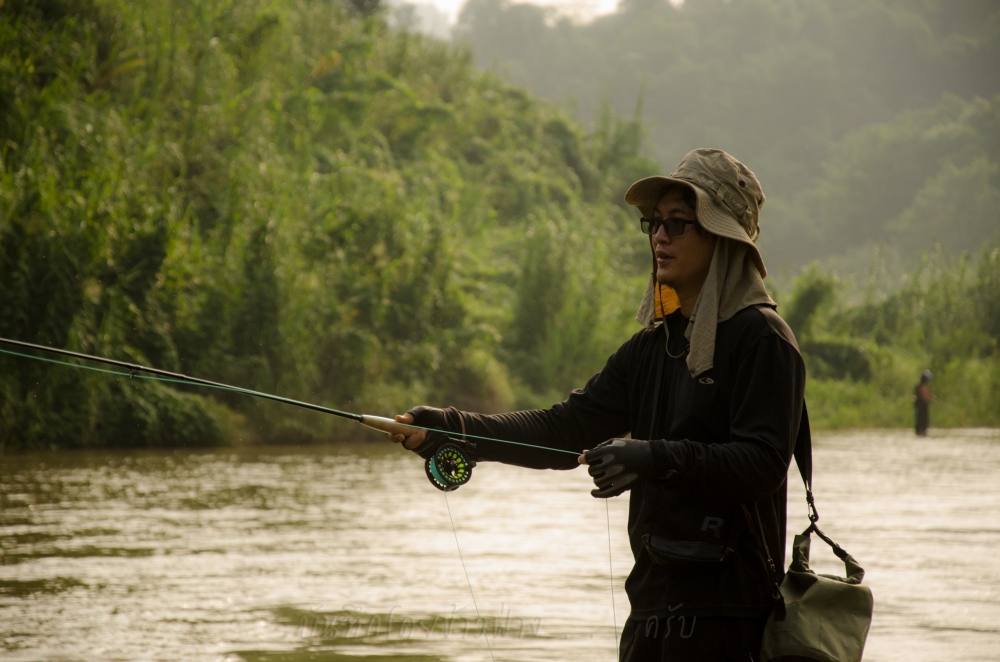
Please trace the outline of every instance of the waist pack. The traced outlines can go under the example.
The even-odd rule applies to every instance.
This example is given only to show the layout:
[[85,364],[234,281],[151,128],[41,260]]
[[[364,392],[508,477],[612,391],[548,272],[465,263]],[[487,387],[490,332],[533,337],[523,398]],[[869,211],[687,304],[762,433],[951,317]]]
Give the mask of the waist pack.
[[[807,412],[803,408],[803,420],[795,451],[796,462],[805,485],[810,524],[793,542],[791,563],[780,584],[776,582],[775,603],[764,630],[761,654],[762,662],[860,662],[873,614],[873,597],[870,589],[862,584],[864,570],[855,559],[816,526],[819,517],[811,490],[811,438],[809,430]],[[809,566],[811,534],[815,534],[833,549],[834,554],[845,564],[845,577],[817,574]],[[774,573],[774,563],[762,536],[760,537],[770,570]]]

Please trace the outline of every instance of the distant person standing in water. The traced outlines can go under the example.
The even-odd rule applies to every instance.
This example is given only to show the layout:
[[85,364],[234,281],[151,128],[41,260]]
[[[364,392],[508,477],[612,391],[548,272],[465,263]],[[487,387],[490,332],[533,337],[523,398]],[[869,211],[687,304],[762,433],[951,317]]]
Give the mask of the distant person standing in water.
[[917,436],[926,436],[929,425],[929,409],[933,396],[929,385],[932,375],[931,370],[924,370],[921,375],[919,381],[914,389],[915,425],[915,431]]

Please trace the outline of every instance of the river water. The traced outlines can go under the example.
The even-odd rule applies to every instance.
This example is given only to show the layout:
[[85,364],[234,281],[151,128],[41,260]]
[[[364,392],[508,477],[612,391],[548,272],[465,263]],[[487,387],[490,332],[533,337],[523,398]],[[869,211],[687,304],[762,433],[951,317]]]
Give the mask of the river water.
[[[631,564],[626,535],[626,498],[603,502],[590,498],[586,472],[539,472],[491,464],[478,466],[470,483],[446,497],[428,484],[418,458],[386,442],[317,447],[199,451],[58,453],[5,456],[0,465],[0,659],[61,659],[381,660],[462,661],[490,660],[604,662],[615,661],[616,631],[628,612],[622,584]],[[815,489],[825,531],[864,564],[877,603],[865,659],[875,661],[1000,660],[1000,430],[937,431],[924,440],[902,431],[870,431],[816,435]],[[790,532],[807,522],[797,477],[789,494]],[[842,572],[824,546],[814,540],[813,563],[823,572]],[[609,575],[609,521],[614,582]]]

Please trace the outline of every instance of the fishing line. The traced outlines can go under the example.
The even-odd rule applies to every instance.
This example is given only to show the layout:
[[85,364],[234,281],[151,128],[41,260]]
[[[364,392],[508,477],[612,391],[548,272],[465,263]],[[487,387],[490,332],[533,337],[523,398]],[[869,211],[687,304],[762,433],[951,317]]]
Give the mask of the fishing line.
[[613,621],[613,629],[612,633],[614,640],[615,650],[620,658],[619,639],[617,633],[617,623],[615,599],[613,567],[612,542],[609,499],[605,499],[608,540],[608,551],[610,590],[611,594],[611,602]]
[[477,620],[481,622],[483,627],[483,635],[492,661],[495,662],[492,646],[487,631],[486,623],[481,617],[477,602],[471,581],[464,559],[460,545],[456,526],[452,514],[446,490],[443,495],[450,522],[459,558],[465,576],[472,600]]

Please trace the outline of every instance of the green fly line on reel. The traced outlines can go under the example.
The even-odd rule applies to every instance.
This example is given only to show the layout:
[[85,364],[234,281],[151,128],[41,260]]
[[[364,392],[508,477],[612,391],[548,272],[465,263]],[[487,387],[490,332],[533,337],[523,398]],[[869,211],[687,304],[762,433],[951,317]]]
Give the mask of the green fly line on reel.
[[470,480],[475,461],[470,458],[468,454],[459,443],[443,443],[430,457],[425,460],[425,473],[432,485],[443,491],[453,491]]

